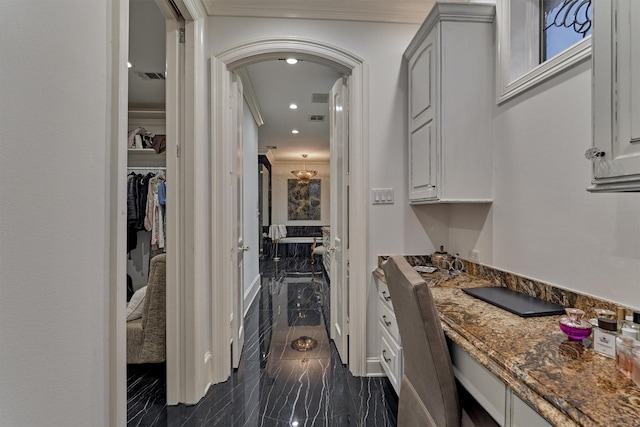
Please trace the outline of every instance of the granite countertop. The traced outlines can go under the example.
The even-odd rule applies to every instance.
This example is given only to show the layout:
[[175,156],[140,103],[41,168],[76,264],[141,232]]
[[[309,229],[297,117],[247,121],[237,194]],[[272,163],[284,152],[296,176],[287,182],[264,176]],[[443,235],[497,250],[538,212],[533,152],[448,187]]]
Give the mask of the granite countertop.
[[[640,426],[640,388],[617,371],[614,359],[604,357],[581,343],[568,340],[558,327],[559,315],[543,317],[523,318],[465,294],[460,288],[494,286],[490,281],[466,274],[451,277],[438,273],[422,276],[427,279],[439,312],[443,329],[448,338],[459,345],[509,387],[521,398],[553,424],[559,426]],[[384,281],[384,272],[379,268],[373,273]]]

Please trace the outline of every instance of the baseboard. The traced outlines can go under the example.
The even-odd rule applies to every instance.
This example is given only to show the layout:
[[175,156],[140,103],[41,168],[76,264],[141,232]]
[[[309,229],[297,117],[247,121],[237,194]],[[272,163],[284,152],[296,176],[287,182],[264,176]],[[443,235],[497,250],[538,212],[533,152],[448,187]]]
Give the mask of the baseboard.
[[244,311],[243,315],[246,317],[248,311],[255,298],[258,294],[260,287],[261,280],[261,276],[259,273],[253,280],[249,288],[244,295]]
[[381,365],[379,357],[368,357],[366,361],[366,377],[385,377],[386,375]]

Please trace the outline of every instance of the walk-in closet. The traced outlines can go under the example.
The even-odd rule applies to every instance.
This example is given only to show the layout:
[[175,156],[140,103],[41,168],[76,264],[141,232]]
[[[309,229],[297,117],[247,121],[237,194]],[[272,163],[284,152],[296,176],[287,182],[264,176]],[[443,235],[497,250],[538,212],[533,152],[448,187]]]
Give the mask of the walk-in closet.
[[[129,51],[129,75],[127,145],[127,255],[127,401],[131,402],[152,384],[157,385],[155,399],[166,403],[166,250],[172,243],[167,236],[167,210],[172,202],[167,196],[167,188],[172,185],[171,175],[167,174],[166,139],[166,40],[165,19],[154,0],[130,0]],[[134,417],[135,409],[128,402],[127,417],[129,421]]]

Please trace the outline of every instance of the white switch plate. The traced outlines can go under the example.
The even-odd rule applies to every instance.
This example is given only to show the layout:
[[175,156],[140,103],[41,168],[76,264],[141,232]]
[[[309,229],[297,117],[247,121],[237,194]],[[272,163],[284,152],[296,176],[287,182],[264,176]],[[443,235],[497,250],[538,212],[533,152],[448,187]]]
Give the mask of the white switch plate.
[[374,205],[379,204],[394,204],[394,188],[372,188],[372,199]]

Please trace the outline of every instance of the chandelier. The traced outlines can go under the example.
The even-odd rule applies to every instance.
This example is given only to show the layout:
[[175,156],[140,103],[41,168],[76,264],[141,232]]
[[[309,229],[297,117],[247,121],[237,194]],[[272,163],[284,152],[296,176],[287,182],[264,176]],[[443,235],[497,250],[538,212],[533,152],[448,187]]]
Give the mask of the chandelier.
[[[291,173],[299,179],[301,184],[308,184],[310,179],[316,176],[317,175],[317,171],[313,170],[306,170],[306,166],[303,162],[303,169],[301,170],[292,170]],[[307,158],[308,154],[302,154],[303,160]]]

